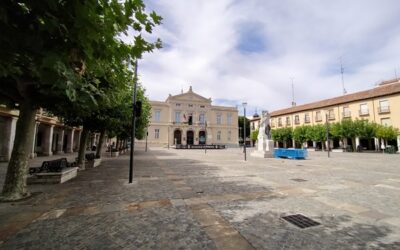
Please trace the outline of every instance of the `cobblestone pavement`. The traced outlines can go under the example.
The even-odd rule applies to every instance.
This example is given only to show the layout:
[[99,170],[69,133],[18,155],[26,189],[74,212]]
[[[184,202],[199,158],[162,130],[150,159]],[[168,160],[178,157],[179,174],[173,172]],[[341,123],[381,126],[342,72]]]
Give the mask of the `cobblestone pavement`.
[[[6,249],[400,249],[400,178],[399,155],[337,153],[328,159],[324,153],[310,152],[309,159],[301,161],[275,159],[249,158],[245,163],[240,149],[216,150],[182,150],[154,148],[145,153],[140,146],[135,154],[134,184],[127,184],[129,157],[125,155],[115,158],[105,158],[100,167],[79,172],[78,177],[69,182],[57,185],[36,185],[28,186],[34,195],[27,200],[11,203],[0,203],[0,249]],[[319,226],[301,229],[280,218],[290,214],[302,214],[320,223]]]

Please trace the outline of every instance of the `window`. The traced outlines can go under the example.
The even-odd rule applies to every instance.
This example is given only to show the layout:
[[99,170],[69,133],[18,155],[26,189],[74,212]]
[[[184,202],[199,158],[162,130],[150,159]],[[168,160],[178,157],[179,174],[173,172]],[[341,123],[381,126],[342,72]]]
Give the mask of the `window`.
[[228,141],[231,141],[231,131],[228,131],[228,138],[227,136]]
[[188,125],[192,125],[193,123],[193,115],[194,114],[190,113],[188,115]]
[[181,112],[180,111],[176,111],[175,114],[175,121],[176,123],[180,123],[181,121]]
[[365,115],[369,115],[369,111],[368,106],[366,103],[362,103],[364,104],[360,104],[360,106],[359,115],[361,116]]
[[182,105],[180,103],[176,103],[176,107],[180,107]]
[[310,123],[310,118],[309,113],[305,113],[304,118],[304,123]]
[[199,123],[201,124],[205,124],[205,115],[206,114],[202,113],[200,114],[199,115]]
[[392,122],[391,122],[390,118],[382,118],[381,120],[381,124],[385,126],[392,126]]
[[328,119],[331,120],[335,120],[335,116],[334,111],[335,110],[332,109],[328,110]]
[[342,116],[345,118],[351,117],[351,114],[348,106],[344,107],[343,108],[343,112]]
[[205,106],[204,105],[200,105],[200,108],[205,108]]
[[160,133],[159,135],[160,130],[159,129],[155,129],[155,135],[154,133],[155,139],[159,139]]
[[221,139],[221,131],[218,131],[217,134],[217,140],[220,141]]
[[160,110],[156,110],[155,113],[154,118],[156,122],[159,122],[160,120],[161,111]]
[[278,118],[278,125],[279,127],[282,126],[282,118]]
[[380,101],[379,102],[378,112],[380,113],[389,113],[390,111],[389,107],[389,103],[388,100],[382,100]]
[[287,126],[291,125],[290,117],[288,115],[286,118],[286,124]]
[[193,108],[193,104],[188,104],[189,109],[190,108]]
[[222,118],[221,114],[217,114],[216,121],[216,122],[219,126],[221,123],[221,118]]
[[316,111],[316,115],[315,120],[317,122],[322,121],[321,111]]
[[271,126],[271,127],[275,127],[275,120],[273,119],[270,120]]
[[299,115],[295,115],[295,124],[300,124]]
[[232,124],[232,114],[227,114],[227,124],[230,125]]

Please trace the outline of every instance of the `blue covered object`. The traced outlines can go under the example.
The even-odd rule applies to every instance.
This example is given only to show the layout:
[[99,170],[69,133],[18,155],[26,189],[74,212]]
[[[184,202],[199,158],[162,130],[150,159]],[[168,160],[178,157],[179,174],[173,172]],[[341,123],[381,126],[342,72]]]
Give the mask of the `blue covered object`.
[[308,155],[308,153],[306,149],[289,149],[275,148],[274,151],[274,157],[276,158],[280,158],[299,159],[306,159],[306,158]]

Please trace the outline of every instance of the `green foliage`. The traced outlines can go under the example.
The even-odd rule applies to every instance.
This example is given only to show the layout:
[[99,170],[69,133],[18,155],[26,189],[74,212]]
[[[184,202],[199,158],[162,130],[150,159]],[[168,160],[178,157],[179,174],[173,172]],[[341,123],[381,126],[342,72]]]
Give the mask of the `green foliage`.
[[258,137],[259,129],[258,129],[254,131],[252,131],[251,135],[251,139],[252,141],[256,141]]
[[246,137],[249,137],[250,135],[250,123],[249,119],[248,119],[243,116],[239,116],[238,120],[239,132],[240,133],[242,134],[239,134],[239,137],[243,137],[244,120],[245,122],[246,120]]
[[292,139],[293,132],[292,128],[288,127],[283,127],[285,128],[279,128],[272,130],[271,131],[271,136],[274,141],[281,142],[287,142],[287,141]]
[[308,136],[312,141],[321,142],[326,140],[326,126],[321,124],[311,126],[308,132]]
[[391,140],[396,139],[399,134],[399,130],[398,129],[391,126],[388,126],[378,125],[376,131],[376,136],[379,138],[386,140]]
[[293,138],[296,142],[301,143],[303,143],[309,140],[309,131],[311,127],[310,126],[302,125],[304,126],[299,126],[294,129],[293,132]]

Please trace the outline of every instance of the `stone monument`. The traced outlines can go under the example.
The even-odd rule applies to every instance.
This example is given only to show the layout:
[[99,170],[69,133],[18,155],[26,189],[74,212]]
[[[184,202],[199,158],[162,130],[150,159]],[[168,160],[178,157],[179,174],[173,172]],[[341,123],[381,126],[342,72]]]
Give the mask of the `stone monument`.
[[271,138],[270,116],[268,112],[269,111],[263,111],[257,139],[257,147],[255,151],[253,151],[251,155],[256,157],[271,158],[273,157],[274,146],[274,142]]

